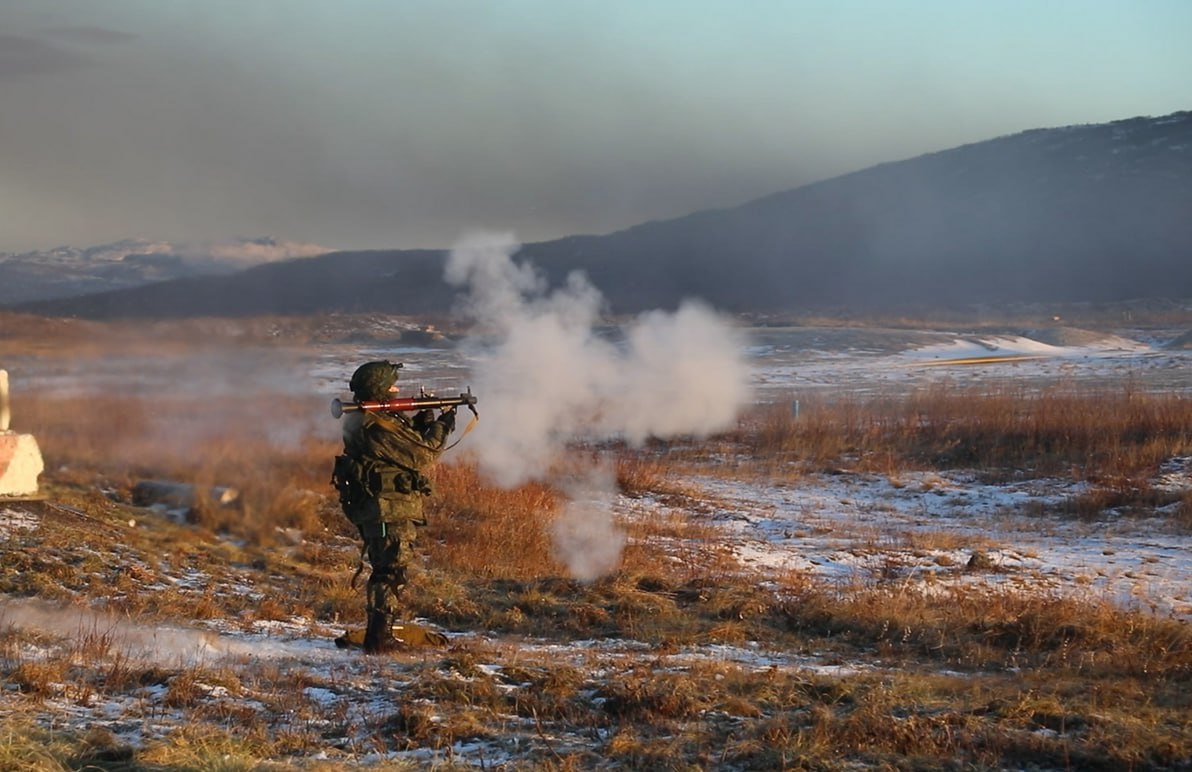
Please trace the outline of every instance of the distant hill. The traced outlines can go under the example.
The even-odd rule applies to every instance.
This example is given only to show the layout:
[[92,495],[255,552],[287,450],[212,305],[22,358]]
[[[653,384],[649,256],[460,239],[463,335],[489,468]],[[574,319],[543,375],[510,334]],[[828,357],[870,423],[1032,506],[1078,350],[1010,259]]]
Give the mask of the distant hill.
[[258,263],[327,253],[333,251],[313,244],[280,242],[267,237],[210,244],[180,244],[142,239],[126,239],[111,243],[81,248],[64,246],[48,250],[19,253],[0,253],[0,305],[71,297],[133,287],[188,277],[234,273]]
[[[534,261],[555,281],[574,269],[583,269],[604,293],[613,312],[672,307],[686,297],[699,297],[730,311],[784,311],[822,308],[866,310],[924,306],[1192,297],[1192,111],[1156,118],[1136,118],[1104,124],[1034,130],[870,168],[729,208],[649,223],[605,236],[579,236],[525,245],[517,257]],[[441,280],[444,251],[343,252],[258,266],[231,276],[189,278],[85,297],[21,305],[23,311],[89,317],[302,314],[328,311],[415,314],[446,310],[453,293]]]

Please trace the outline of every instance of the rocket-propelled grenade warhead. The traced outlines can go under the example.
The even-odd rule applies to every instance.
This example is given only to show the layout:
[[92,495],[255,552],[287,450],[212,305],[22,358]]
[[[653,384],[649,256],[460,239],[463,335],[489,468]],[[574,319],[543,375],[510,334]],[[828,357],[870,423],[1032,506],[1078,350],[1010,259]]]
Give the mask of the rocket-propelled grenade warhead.
[[398,398],[387,400],[344,402],[336,397],[331,404],[331,413],[334,418],[340,418],[345,412],[370,411],[395,412],[418,411],[425,409],[437,409],[449,410],[461,406],[466,406],[478,417],[476,406],[478,399],[471,392],[470,388],[457,396],[441,397],[429,395],[407,398]]

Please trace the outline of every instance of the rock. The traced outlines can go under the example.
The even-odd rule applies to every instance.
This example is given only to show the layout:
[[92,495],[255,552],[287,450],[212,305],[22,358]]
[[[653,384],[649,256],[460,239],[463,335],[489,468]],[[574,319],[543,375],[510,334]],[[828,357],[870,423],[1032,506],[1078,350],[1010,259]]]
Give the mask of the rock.
[[[142,480],[135,485],[132,491],[132,503],[137,506],[163,509],[169,514],[188,520],[199,499],[200,490],[195,485],[167,480]],[[234,488],[215,486],[203,491],[208,501],[220,507],[233,507],[239,503],[239,491]]]
[[990,570],[994,568],[994,563],[991,557],[986,553],[980,550],[974,550],[971,555],[965,567],[970,570]]

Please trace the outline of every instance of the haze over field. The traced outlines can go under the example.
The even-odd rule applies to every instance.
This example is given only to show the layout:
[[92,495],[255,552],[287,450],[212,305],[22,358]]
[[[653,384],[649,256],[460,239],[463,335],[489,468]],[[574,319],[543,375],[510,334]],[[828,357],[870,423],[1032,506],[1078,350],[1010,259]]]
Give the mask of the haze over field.
[[18,0],[0,5],[0,131],[5,171],[0,186],[0,253],[101,244],[132,237],[194,242],[263,234],[340,249],[446,247],[476,227],[512,230],[522,242],[616,229],[712,207],[730,206],[865,167],[1032,128],[1099,122],[1186,110],[1192,6],[1178,0],[972,4],[933,0],[906,5],[850,1],[834,3],[618,2],[590,6],[525,0],[496,4],[455,0],[431,3],[285,3]]

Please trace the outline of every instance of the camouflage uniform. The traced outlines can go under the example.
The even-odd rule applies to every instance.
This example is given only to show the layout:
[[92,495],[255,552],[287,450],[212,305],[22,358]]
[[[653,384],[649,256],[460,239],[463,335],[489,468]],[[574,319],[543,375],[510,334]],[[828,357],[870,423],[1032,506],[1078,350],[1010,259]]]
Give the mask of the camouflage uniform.
[[[367,584],[368,625],[364,647],[366,651],[383,651],[391,645],[390,627],[397,610],[396,601],[406,583],[406,571],[420,527],[425,526],[422,497],[431,493],[429,482],[421,472],[434,462],[443,450],[456,422],[453,410],[445,411],[436,419],[430,409],[409,417],[402,413],[357,411],[346,414],[343,426],[344,454],[336,459],[335,478],[345,514],[359,530],[372,569]],[[374,401],[393,397],[388,390],[396,381],[398,366],[387,362],[370,362],[357,369],[350,384],[356,401]]]

